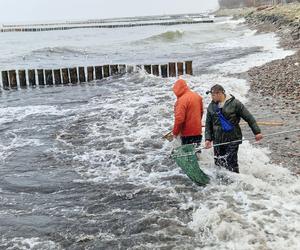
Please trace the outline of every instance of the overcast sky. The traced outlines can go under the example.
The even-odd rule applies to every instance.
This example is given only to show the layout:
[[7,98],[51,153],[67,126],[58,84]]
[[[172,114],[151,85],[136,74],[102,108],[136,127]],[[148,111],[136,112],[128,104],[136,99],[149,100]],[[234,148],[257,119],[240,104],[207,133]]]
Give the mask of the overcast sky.
[[0,0],[0,23],[4,23],[52,20],[71,20],[97,18],[122,17],[152,15],[186,13],[197,13],[209,9],[216,9],[218,5],[216,0]]

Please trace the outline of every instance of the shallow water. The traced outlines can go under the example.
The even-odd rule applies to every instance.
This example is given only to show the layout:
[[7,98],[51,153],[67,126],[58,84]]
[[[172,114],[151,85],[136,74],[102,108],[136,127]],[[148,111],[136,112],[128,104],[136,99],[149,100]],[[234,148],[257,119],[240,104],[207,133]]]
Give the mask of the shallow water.
[[[244,142],[239,153],[241,174],[237,175],[215,167],[211,150],[204,151],[201,157],[200,165],[213,181],[206,187],[198,187],[188,179],[169,157],[173,144],[161,140],[161,136],[171,128],[173,120],[173,105],[176,99],[171,90],[174,79],[164,79],[138,72],[133,74],[75,86],[49,87],[15,91],[2,92],[0,100],[0,226],[0,248],[7,249],[299,249],[300,224],[299,219],[299,180],[283,167],[269,164],[268,149]],[[293,53],[277,48],[278,40],[273,34],[256,35],[238,22],[217,18],[216,23],[170,27],[148,27],[117,30],[78,30],[61,32],[14,34],[1,34],[1,50],[8,52],[0,54],[0,68],[42,67],[47,66],[89,65],[104,63],[156,63],[176,60],[193,59],[195,76],[185,77],[192,89],[202,94],[207,105],[210,98],[203,93],[213,84],[219,83],[243,102],[247,102],[248,85],[246,81],[229,77],[227,73],[239,73],[251,67]],[[27,41],[21,47],[20,36]]]

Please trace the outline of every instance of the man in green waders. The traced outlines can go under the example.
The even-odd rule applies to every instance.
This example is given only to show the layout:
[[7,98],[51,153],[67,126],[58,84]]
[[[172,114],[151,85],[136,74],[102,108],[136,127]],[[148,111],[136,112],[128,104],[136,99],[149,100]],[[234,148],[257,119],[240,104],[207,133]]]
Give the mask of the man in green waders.
[[212,143],[217,144],[238,141],[224,145],[214,147],[215,165],[224,167],[233,172],[239,173],[238,158],[238,152],[239,146],[242,142],[242,133],[239,124],[241,117],[247,122],[255,136],[256,142],[263,138],[261,131],[254,118],[242,103],[233,96],[225,94],[225,89],[219,84],[213,86],[207,94],[211,93],[212,101],[208,107],[207,111],[205,131],[205,148],[212,148]]

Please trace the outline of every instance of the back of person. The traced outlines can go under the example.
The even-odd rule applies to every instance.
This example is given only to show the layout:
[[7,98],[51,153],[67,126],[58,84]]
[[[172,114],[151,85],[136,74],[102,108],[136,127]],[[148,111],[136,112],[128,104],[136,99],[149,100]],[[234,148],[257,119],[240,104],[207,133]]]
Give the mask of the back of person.
[[198,94],[190,90],[184,80],[178,80],[175,84],[173,88],[174,92],[177,97],[177,101],[175,105],[175,122],[173,130],[173,134],[176,136],[180,134],[181,137],[200,136],[202,133],[202,124],[203,108],[203,104],[202,97]]
[[184,125],[183,123],[182,131],[181,135],[184,136],[190,136],[201,135],[202,133],[202,124],[201,119],[202,107],[201,102],[202,104],[202,100],[201,96],[194,92],[190,91],[187,92],[187,93],[182,96],[180,102],[182,102],[184,106],[185,104],[186,106],[186,117]]

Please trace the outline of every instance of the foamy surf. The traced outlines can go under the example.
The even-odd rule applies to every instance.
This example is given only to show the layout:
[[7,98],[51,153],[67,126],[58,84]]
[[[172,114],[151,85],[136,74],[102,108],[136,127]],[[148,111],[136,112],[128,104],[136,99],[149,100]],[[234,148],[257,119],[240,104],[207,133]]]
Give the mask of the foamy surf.
[[[2,126],[0,154],[2,156],[0,186],[1,197],[0,202],[0,244],[1,248],[54,249],[73,249],[77,247],[96,249],[257,249],[299,249],[299,180],[284,166],[270,165],[268,149],[244,142],[239,153],[241,174],[237,175],[216,167],[213,163],[212,150],[203,150],[200,165],[211,178],[211,184],[205,187],[195,186],[170,158],[170,153],[174,145],[161,140],[161,136],[173,127],[173,105],[176,99],[172,91],[173,79],[164,79],[148,75],[142,71],[119,78],[112,78],[87,85],[45,88],[2,94],[0,103],[3,108],[0,117]],[[144,44],[132,48],[132,42],[164,33],[164,29],[142,29],[132,34],[126,30],[118,31],[124,33],[94,33],[83,31],[86,36],[79,36],[77,31],[67,32],[66,44],[72,38],[80,49],[88,48],[87,43],[101,44],[101,37],[106,37],[101,53],[108,55],[115,53],[109,58],[115,62],[152,60],[158,61],[171,57],[195,57],[194,66],[197,73],[202,69],[200,61],[205,59],[206,65],[215,64],[213,58],[217,56],[223,62],[215,66],[204,68],[201,74],[185,78],[192,89],[203,95],[206,107],[211,99],[204,94],[213,84],[220,83],[231,93],[243,102],[247,102],[248,84],[245,80],[233,78],[226,73],[240,72],[256,64],[258,55],[263,55],[265,61],[286,56],[289,52],[278,49],[273,35],[258,36],[254,34],[245,35],[249,30],[236,25],[219,24],[215,23],[213,32],[209,32],[208,26],[181,26],[174,29],[193,36],[190,41],[178,39],[171,43],[165,42],[150,43],[145,51]],[[61,46],[61,40],[53,45],[43,44],[42,48],[56,48]],[[48,62],[62,63],[54,55]],[[62,34],[53,32],[52,37],[58,37]],[[261,46],[270,42],[276,44],[271,46]],[[78,62],[72,58],[69,62],[73,64]],[[203,59],[208,49],[210,55]],[[94,60],[88,59],[87,64]]]

